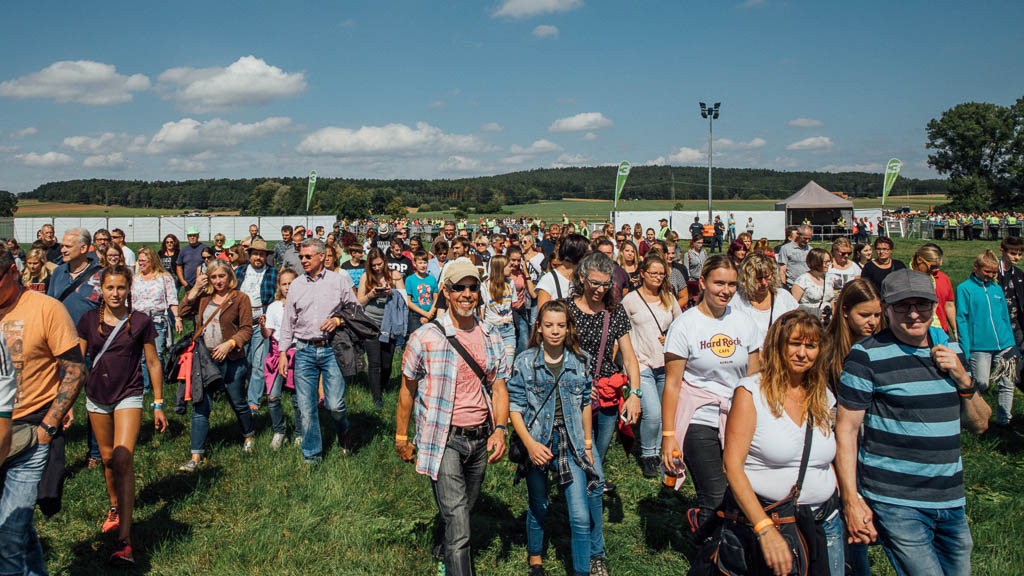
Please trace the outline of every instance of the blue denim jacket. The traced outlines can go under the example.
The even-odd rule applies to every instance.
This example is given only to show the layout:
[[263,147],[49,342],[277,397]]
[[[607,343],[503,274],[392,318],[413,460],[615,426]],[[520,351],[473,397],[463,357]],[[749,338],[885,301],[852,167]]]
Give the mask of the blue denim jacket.
[[[553,398],[547,398],[556,382],[544,361],[543,349],[539,348],[529,348],[516,356],[511,377],[507,383],[510,411],[521,414],[532,438],[546,446],[550,444],[552,434],[555,410]],[[562,404],[562,413],[572,448],[576,454],[583,455],[585,446],[582,416],[582,408],[590,402],[592,382],[587,372],[587,357],[574,354],[565,348],[562,372],[558,379],[558,396]],[[538,418],[530,425],[539,410]]]

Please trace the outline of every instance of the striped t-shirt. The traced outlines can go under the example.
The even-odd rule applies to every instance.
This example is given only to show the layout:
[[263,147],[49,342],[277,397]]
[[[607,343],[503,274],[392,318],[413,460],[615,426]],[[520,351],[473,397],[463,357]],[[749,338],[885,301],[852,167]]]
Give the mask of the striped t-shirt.
[[[838,391],[838,403],[849,410],[866,410],[858,457],[860,489],[865,498],[892,504],[920,508],[952,508],[966,505],[960,450],[960,400],[954,380],[936,367],[928,347],[919,348],[900,343],[890,329],[856,343],[845,360]],[[936,344],[946,344],[959,355],[962,363],[967,364],[958,345],[947,340],[940,331],[930,330]]]

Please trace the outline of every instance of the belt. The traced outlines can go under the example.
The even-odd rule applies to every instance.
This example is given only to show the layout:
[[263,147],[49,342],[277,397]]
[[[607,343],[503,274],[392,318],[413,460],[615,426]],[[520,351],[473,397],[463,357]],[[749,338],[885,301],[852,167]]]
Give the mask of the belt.
[[491,430],[491,426],[489,422],[484,422],[486,423],[471,427],[452,427],[452,436],[462,436],[469,439],[477,439],[489,437]]
[[300,339],[296,339],[300,342],[304,344],[309,346],[320,347],[325,347],[329,345],[328,341],[324,337],[319,339],[307,340]]

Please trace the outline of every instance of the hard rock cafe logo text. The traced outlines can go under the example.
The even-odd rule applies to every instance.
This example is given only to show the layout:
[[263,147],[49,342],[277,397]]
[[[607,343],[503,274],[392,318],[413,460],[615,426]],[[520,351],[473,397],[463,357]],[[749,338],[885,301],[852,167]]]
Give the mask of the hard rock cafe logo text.
[[700,342],[700,350],[709,350],[718,357],[727,358],[733,355],[737,346],[741,344],[739,340],[731,338],[723,334],[717,334],[709,339]]

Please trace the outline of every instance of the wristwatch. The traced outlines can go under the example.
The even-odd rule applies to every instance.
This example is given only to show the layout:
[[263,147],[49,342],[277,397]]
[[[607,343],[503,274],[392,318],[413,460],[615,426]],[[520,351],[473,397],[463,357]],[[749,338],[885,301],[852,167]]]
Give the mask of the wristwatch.
[[41,423],[39,427],[43,429],[51,438],[55,437],[59,430],[57,426],[53,425],[46,425],[45,423]]
[[628,390],[628,394],[636,397],[642,399],[643,395],[642,391],[643,390],[638,387],[634,388],[629,388]]

